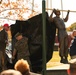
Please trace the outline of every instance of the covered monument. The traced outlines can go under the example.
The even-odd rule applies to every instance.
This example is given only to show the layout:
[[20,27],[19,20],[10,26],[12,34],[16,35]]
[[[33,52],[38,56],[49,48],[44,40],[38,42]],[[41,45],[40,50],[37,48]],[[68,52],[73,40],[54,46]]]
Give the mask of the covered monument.
[[[32,65],[32,67],[34,72],[41,72],[42,70],[42,60],[43,62],[42,57],[42,49],[43,51],[42,44],[43,44],[42,37],[42,33],[43,35],[42,30],[42,14],[43,13],[39,14],[29,19],[24,21],[16,20],[16,23],[11,25],[10,28],[11,26],[12,40],[12,50],[14,47],[15,41],[15,37],[14,37],[17,32],[21,32],[23,35],[24,36],[28,37],[29,41],[28,46],[29,44],[30,58]],[[49,20],[49,17],[47,11],[46,13],[46,38],[47,42],[45,43],[47,43],[46,60],[47,58],[46,62],[47,60],[46,64],[52,57],[52,56],[54,48],[54,42],[55,38],[56,28],[53,22],[52,24]]]

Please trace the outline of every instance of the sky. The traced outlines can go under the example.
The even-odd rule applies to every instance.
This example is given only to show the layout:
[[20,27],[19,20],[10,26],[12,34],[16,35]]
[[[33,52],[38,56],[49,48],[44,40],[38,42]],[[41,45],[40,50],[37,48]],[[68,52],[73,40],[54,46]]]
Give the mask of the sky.
[[[65,23],[66,28],[70,26],[72,24],[76,22],[76,12],[70,12],[72,11],[76,11],[76,0],[45,0],[46,4],[46,8],[50,8],[52,9],[56,8],[54,9],[66,10],[70,10],[69,17],[68,21],[66,22]],[[41,7],[42,9],[42,1],[44,0],[34,0],[35,4],[38,4],[39,7],[38,10],[42,11]],[[61,10],[61,18],[65,18],[66,16],[67,12],[62,12]],[[48,14],[50,15],[52,11],[53,10],[48,10]],[[62,3],[62,4],[61,5],[61,3]],[[46,11],[47,11],[47,10],[46,9]]]
[[[76,0],[50,0],[46,0],[46,3],[48,1],[48,5],[46,5],[47,7],[53,9],[53,8],[63,10],[61,9],[65,10],[76,11]],[[76,22],[76,12],[70,12],[69,14],[69,18],[67,22],[65,23],[66,25],[66,27],[68,27],[75,22]],[[63,13],[63,17],[61,14],[61,18],[65,18],[65,17],[67,13],[68,12],[63,12],[61,10],[61,13]],[[62,5],[61,6],[61,1],[62,1]]]

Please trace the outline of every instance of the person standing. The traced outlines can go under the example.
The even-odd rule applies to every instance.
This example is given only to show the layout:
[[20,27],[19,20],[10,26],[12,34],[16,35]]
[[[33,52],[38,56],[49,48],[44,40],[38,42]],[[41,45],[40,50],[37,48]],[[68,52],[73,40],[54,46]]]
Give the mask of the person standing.
[[[63,23],[68,21],[68,18],[70,10],[68,10],[67,14],[65,19],[60,18],[60,14],[61,14],[59,9],[53,9],[53,10],[50,16],[50,20],[49,18],[50,21],[55,23],[56,27],[58,30],[58,38],[60,50],[59,51],[59,55],[61,58],[60,62],[63,63],[68,63],[68,58],[67,60],[68,54],[68,35],[66,31],[65,24],[66,23]],[[52,17],[54,12],[55,16],[56,17]]]
[[22,34],[18,32],[15,36],[17,40],[17,43],[16,41],[13,53],[13,58],[14,60],[17,53],[17,60],[23,59],[28,61],[29,64],[32,71],[31,64],[31,62],[29,57],[30,55],[28,47],[28,38],[27,37],[23,37],[23,35]]
[[71,59],[72,59],[76,58],[76,30],[74,30],[72,34],[73,41],[72,39],[69,50],[70,55]]
[[1,54],[0,59],[0,65],[3,71],[4,70],[6,69],[6,56],[5,52],[6,46],[8,43],[8,36],[7,32],[9,29],[9,25],[8,24],[4,24],[3,27],[2,31],[1,29],[0,32],[0,56]]

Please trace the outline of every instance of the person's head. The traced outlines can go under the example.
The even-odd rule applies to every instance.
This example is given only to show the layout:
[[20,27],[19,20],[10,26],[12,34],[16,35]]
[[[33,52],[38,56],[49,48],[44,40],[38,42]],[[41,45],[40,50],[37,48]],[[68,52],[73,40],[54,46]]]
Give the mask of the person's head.
[[18,40],[22,39],[23,36],[21,35],[23,34],[18,32],[15,36],[16,39]]
[[76,35],[76,30],[74,30],[72,34],[75,38]]
[[59,9],[55,10],[54,12],[56,16],[60,16],[60,14],[61,14]]
[[21,59],[17,61],[14,67],[15,69],[15,70],[19,71],[24,75],[31,75],[29,74],[30,70],[29,65],[27,61],[28,60]]
[[21,72],[11,69],[7,69],[9,70],[5,70],[0,73],[0,75],[22,75]]
[[7,23],[3,25],[3,30],[4,28],[7,32],[9,29],[9,23],[8,25]]

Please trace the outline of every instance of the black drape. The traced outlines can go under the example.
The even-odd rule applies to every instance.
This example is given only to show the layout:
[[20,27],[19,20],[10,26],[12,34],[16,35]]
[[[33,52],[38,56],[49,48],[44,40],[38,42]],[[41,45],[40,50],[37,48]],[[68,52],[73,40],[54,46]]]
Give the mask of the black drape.
[[[14,40],[14,36],[17,32],[21,32],[23,35],[24,36],[28,37],[29,39],[29,44],[28,42],[30,54],[30,58],[32,65],[33,71],[35,72],[43,70],[42,69],[42,49],[43,51],[42,46],[42,14],[43,13],[39,14],[25,21],[16,20],[16,23],[12,25],[11,26],[12,40],[13,41]],[[47,63],[52,57],[54,46],[54,42],[55,38],[56,28],[54,24],[49,21],[49,17],[47,12],[46,14],[46,37],[47,43],[46,41],[47,45],[47,52],[46,50],[47,54],[46,52]],[[13,46],[14,48],[14,45]]]

